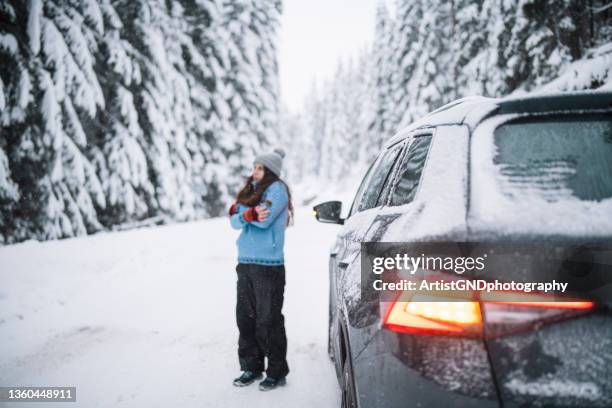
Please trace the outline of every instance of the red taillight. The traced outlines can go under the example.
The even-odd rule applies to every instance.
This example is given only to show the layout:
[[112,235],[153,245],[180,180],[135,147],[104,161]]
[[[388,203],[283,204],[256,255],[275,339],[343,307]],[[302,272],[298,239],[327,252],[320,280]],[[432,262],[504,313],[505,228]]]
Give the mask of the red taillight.
[[437,296],[419,295],[412,296],[410,300],[403,300],[402,296],[392,303],[388,310],[384,320],[385,325],[393,331],[438,334],[477,334],[482,332],[482,317],[479,303],[474,301],[456,301]]
[[[594,309],[595,305],[590,301],[575,299],[551,300],[552,296],[538,293],[494,292],[465,292],[462,299],[458,299],[456,294],[439,292],[434,295],[405,291],[389,306],[383,320],[385,326],[392,331],[425,334],[456,335],[470,337],[495,337],[527,329],[537,323],[558,320],[575,316]],[[487,329],[485,334],[485,320]]]
[[553,296],[536,293],[523,293],[507,291],[508,292],[499,291],[495,292],[488,292],[480,293],[479,298],[481,301],[490,304],[503,304],[527,307],[538,307],[562,309],[592,309],[595,304],[591,301],[575,299],[554,298],[557,300],[550,300]]

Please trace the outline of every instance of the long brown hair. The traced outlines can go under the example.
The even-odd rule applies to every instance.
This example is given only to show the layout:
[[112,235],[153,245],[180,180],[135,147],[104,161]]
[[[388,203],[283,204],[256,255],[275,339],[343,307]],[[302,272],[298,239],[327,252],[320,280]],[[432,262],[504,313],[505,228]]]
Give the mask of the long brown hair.
[[263,165],[264,175],[261,181],[257,182],[254,189],[252,183],[254,180],[252,175],[247,178],[245,183],[241,190],[238,193],[236,197],[237,202],[250,207],[256,206],[260,204],[264,191],[273,183],[277,181],[281,182],[286,189],[288,196],[288,210],[289,216],[287,220],[287,226],[291,224],[294,216],[294,211],[290,189],[287,184],[274,173],[264,166]]

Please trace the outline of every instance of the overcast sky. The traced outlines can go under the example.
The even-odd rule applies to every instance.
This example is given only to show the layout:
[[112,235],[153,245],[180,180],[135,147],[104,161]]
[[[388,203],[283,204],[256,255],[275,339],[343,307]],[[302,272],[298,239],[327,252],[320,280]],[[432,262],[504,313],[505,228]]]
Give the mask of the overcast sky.
[[358,51],[372,42],[374,36],[376,8],[379,0],[283,0],[283,12],[279,34],[279,61],[281,97],[290,110],[294,112],[300,110],[304,96],[310,88],[314,77],[319,81],[331,77],[340,58],[346,58],[351,55],[356,56]]

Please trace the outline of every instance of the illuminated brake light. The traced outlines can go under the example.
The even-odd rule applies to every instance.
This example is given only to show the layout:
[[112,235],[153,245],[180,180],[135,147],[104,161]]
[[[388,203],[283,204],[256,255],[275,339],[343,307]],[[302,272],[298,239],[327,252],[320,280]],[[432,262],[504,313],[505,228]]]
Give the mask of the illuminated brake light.
[[566,302],[564,301],[543,301],[539,302],[519,301],[493,301],[486,303],[495,304],[503,304],[516,306],[545,308],[568,309],[578,310],[583,309],[591,309],[595,306],[593,302],[587,301]]
[[421,299],[414,299],[406,304],[406,312],[426,318],[445,322],[463,324],[476,324],[481,322],[481,317],[478,303],[471,301],[444,301],[441,299],[437,301],[424,301]]
[[550,300],[555,296],[548,295],[514,292],[508,291],[506,292],[499,291],[490,293],[484,292],[479,295],[480,301],[492,304],[504,304],[517,306],[532,307],[554,308],[567,309],[592,309],[595,304],[591,301],[587,301],[578,299],[560,298],[554,298],[557,300]]
[[383,320],[384,326],[393,331],[410,333],[427,334],[473,336],[484,337],[484,321],[482,309],[486,311],[487,327],[492,327],[486,337],[503,335],[522,330],[536,322],[554,321],[579,315],[595,308],[594,302],[577,299],[561,299],[557,297],[536,293],[498,292],[469,292],[467,298],[458,300],[452,293],[437,295],[436,296],[405,291],[390,305]]
[[395,301],[389,309],[385,319],[385,325],[394,331],[411,332],[425,332],[466,334],[481,332],[482,320],[479,303],[474,301],[455,301],[447,298],[423,295],[414,295],[410,301]]

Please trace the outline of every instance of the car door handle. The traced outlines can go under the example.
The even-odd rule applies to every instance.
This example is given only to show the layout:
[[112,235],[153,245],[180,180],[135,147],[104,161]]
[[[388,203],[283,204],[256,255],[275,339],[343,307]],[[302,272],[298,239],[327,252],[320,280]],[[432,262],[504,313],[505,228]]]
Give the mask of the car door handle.
[[355,258],[354,254],[352,254],[338,261],[338,268],[346,269],[352,263]]
[[338,267],[346,269],[355,259],[359,254],[359,251],[355,251],[346,256],[342,259],[338,261]]

